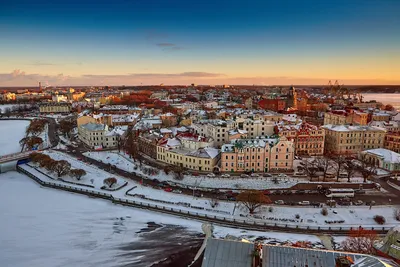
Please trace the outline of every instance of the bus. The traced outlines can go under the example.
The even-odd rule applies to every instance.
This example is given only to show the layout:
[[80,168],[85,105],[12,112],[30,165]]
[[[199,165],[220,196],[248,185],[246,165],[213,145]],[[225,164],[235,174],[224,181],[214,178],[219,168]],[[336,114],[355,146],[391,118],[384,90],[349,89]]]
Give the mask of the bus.
[[336,197],[341,197],[339,198],[348,197],[354,197],[354,190],[352,189],[328,189],[326,195],[326,197],[331,197],[329,198]]

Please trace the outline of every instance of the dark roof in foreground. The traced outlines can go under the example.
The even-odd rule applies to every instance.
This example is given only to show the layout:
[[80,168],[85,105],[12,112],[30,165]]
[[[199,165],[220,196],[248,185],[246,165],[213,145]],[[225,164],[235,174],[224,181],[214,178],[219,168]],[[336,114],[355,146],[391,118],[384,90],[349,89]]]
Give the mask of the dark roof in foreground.
[[254,244],[227,240],[211,239],[210,237],[207,241],[206,248],[203,259],[202,267],[250,267],[252,262],[252,252],[254,248]]
[[363,254],[358,254],[326,250],[307,249],[294,247],[278,246],[264,245],[262,255],[263,263],[262,267],[294,267],[307,266],[318,267],[335,266],[335,260],[340,256],[350,256],[354,261],[353,267],[389,267],[391,266],[396,267],[400,266],[390,260]]

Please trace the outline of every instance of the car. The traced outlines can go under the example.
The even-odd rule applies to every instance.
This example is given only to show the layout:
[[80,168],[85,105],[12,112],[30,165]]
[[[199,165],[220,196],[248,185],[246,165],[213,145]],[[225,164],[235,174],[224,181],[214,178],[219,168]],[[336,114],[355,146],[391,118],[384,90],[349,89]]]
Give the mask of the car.
[[240,177],[243,178],[248,178],[250,176],[246,174],[241,174]]
[[164,191],[168,192],[172,192],[174,190],[172,188],[168,187],[169,188],[164,188]]
[[259,175],[255,173],[253,173],[249,176],[254,177],[259,177]]
[[269,195],[272,193],[268,190],[263,190],[263,194],[265,195]]
[[274,193],[276,195],[280,195],[284,192],[280,190],[279,190],[275,190]]
[[297,203],[300,205],[304,205],[302,206],[309,205],[310,205],[310,201],[302,201]]
[[232,201],[236,201],[236,198],[233,196],[227,198],[229,199],[227,200]]
[[82,161],[84,159],[80,157],[76,158],[80,161]]
[[182,191],[178,189],[176,189],[172,191],[173,193],[180,194],[182,193]]
[[274,202],[275,204],[279,205],[283,205],[286,203],[282,200],[278,200]]
[[161,182],[157,179],[156,179],[151,180],[155,183],[159,183]]
[[291,190],[287,190],[282,193],[285,195],[291,195],[292,193],[292,191]]
[[222,200],[226,200],[229,198],[225,195],[220,195],[219,194],[218,199]]
[[163,188],[165,187],[165,184],[161,183],[158,183],[157,186]]
[[212,178],[216,176],[214,173],[210,173],[206,175],[208,176],[206,177],[211,177]]
[[263,177],[271,177],[273,176],[267,173],[265,173],[264,172]]
[[361,200],[358,200],[354,202],[354,205],[359,205],[357,206],[362,205],[365,203]]
[[220,176],[223,178],[229,178],[231,176],[228,174],[224,174]]

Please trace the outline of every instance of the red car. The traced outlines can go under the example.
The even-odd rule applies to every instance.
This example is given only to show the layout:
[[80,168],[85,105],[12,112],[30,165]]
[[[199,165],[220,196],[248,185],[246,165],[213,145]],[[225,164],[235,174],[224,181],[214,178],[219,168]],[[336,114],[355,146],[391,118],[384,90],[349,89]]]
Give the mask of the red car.
[[173,190],[174,189],[167,187],[169,188],[165,188],[164,191],[168,192],[172,192]]
[[263,193],[265,195],[269,195],[272,193],[268,190],[264,190]]

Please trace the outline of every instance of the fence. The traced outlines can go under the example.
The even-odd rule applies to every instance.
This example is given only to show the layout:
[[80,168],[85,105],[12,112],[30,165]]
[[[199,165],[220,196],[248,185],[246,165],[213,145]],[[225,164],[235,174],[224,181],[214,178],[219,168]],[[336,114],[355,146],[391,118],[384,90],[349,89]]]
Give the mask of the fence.
[[[308,226],[274,223],[270,223],[259,221],[242,219],[238,219],[207,214],[190,211],[142,202],[133,200],[118,198],[114,198],[113,195],[92,190],[73,187],[56,183],[43,181],[20,166],[17,166],[17,170],[23,173],[41,185],[47,187],[69,191],[109,200],[116,204],[135,207],[169,214],[197,220],[210,222],[224,226],[229,226],[235,228],[239,228],[249,230],[256,230],[260,231],[271,230],[290,232],[304,233],[305,230],[308,233],[316,233],[347,234],[348,230],[358,229],[358,227],[353,227],[345,226],[339,227],[327,226]],[[373,230],[380,234],[386,233],[391,227],[363,227],[364,229]]]

